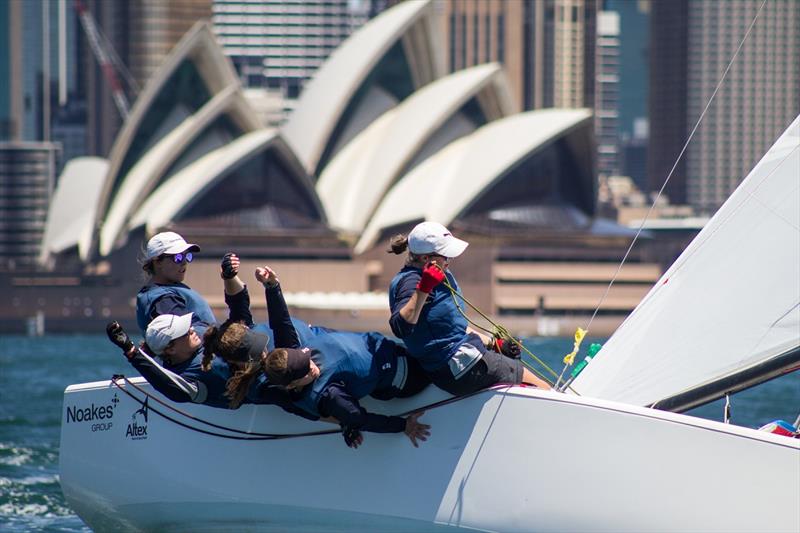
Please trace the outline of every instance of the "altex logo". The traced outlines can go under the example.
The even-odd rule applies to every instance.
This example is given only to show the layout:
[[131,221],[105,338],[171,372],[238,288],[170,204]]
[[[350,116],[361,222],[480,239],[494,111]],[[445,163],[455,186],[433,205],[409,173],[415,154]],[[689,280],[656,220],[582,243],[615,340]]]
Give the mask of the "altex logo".
[[126,431],[126,437],[135,440],[142,440],[147,439],[147,426],[149,409],[148,404],[149,398],[145,398],[141,408],[135,411],[131,417],[132,422],[128,424]]

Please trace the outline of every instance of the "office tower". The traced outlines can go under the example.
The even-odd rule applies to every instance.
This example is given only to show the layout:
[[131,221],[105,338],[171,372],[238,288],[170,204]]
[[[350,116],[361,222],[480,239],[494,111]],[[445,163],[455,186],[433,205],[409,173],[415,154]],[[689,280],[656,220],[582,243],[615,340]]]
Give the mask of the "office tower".
[[701,212],[710,213],[719,207],[800,110],[800,65],[797,52],[800,48],[800,2],[793,0],[733,0],[726,2],[709,2],[698,0],[675,0],[652,3],[650,124],[648,175],[651,190],[660,188],[750,25],[762,5],[758,18],[671,180],[667,191],[672,203],[689,203]]
[[52,2],[12,0],[0,1],[0,81],[0,139],[32,141],[49,138],[51,109],[57,95],[58,76],[56,47],[58,35],[59,4]]
[[39,254],[47,216],[47,212],[52,194],[54,169],[57,146],[51,143],[13,141],[15,142],[0,142],[0,270],[13,270],[21,268],[29,268],[34,265]]
[[619,108],[620,63],[619,59],[620,47],[620,18],[618,13],[611,11],[601,11],[598,16],[597,25],[595,99],[595,133],[598,155],[597,163],[598,173],[605,176],[615,175],[619,173],[619,134],[618,130]]
[[599,2],[592,0],[557,0],[555,7],[555,22],[554,106],[559,107],[593,107],[594,101],[596,22]]
[[149,78],[174,46],[198,20],[212,20],[212,0],[139,0],[132,4],[136,7],[129,10],[129,70],[139,86],[143,87]]
[[443,10],[440,20],[443,25],[443,32],[447,39],[444,49],[446,66],[451,73],[471,66],[494,61],[503,64],[510,83],[513,98],[520,109],[524,96],[528,91],[524,75],[524,62],[529,51],[523,45],[527,36],[524,31],[526,17],[530,19],[533,6],[527,2],[507,2],[499,0],[471,1],[449,0],[438,6]]
[[631,178],[639,190],[647,193],[647,162],[648,130],[648,122],[646,118],[639,118],[634,123],[633,132],[633,136],[629,138],[626,136],[621,139],[620,144],[620,158],[619,162],[622,174]]
[[[137,85],[140,91],[145,87],[149,77],[183,35],[199,20],[209,19],[211,15],[211,0],[133,0],[129,2],[111,2],[103,0],[84,0],[85,5],[94,18],[98,27],[110,45],[106,52],[116,54],[134,81],[133,88],[125,81],[126,77],[123,71],[117,70],[117,77],[126,86],[126,95],[131,108],[135,102]],[[111,87],[87,41],[85,32],[81,29],[79,38],[81,75],[80,84],[86,99],[87,125],[87,150],[89,154],[107,156],[122,123],[120,112],[114,102]]]
[[265,87],[281,91],[284,98],[296,99],[304,84],[334,49],[354,31],[387,5],[386,0],[310,0],[301,2],[285,0],[213,0],[213,24],[214,30],[227,55],[233,60],[245,86],[252,87]]
[[645,120],[648,115],[649,23],[651,0],[607,0],[604,4],[607,10],[617,12],[620,20],[619,49],[619,77],[619,117],[618,130],[623,141],[634,137],[635,122]]
[[522,110],[556,106],[565,107],[592,107],[594,99],[594,69],[596,22],[599,0],[530,0],[509,2],[502,0],[448,0],[442,4],[442,22],[447,41],[444,49],[446,62],[451,71],[491,61],[497,61],[504,65],[515,101]]

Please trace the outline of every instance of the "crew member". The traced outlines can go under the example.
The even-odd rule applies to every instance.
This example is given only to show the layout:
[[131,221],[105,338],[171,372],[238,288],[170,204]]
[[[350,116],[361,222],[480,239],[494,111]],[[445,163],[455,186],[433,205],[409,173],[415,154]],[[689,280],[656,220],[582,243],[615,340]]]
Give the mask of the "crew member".
[[259,359],[252,358],[252,350],[245,349],[247,342],[235,341],[242,328],[232,323],[221,335],[216,347],[216,354],[229,362],[238,362],[246,366],[240,376],[232,378],[228,385],[228,394],[234,403],[252,394],[251,379],[266,372],[267,380],[255,388],[261,395],[266,387],[280,385],[291,391],[295,406],[311,415],[336,419],[341,425],[346,444],[356,449],[363,441],[362,431],[387,433],[404,432],[415,446],[430,435],[429,426],[418,421],[422,413],[416,413],[407,417],[387,416],[369,413],[357,401],[367,395],[383,400],[413,395],[423,389],[429,382],[417,363],[407,355],[403,345],[378,333],[357,333],[334,331],[312,337],[302,344],[294,331],[275,273],[267,267],[256,270],[256,278],[265,285],[271,325],[281,323],[284,329],[281,333],[275,328],[275,350],[262,353]]
[[[410,355],[418,360],[435,385],[454,395],[463,395],[500,383],[524,383],[547,389],[551,387],[524,367],[519,357],[519,347],[511,342],[500,342],[479,334],[468,327],[466,318],[458,308],[455,295],[442,283],[445,279],[459,296],[460,290],[455,278],[448,269],[450,261],[463,253],[469,243],[455,237],[441,224],[434,222],[424,222],[417,225],[408,236],[399,235],[392,239],[390,252],[400,254],[408,250],[406,264],[392,280],[389,290],[391,315],[390,324],[392,331],[403,340]],[[488,350],[487,346],[502,351],[504,355]]]

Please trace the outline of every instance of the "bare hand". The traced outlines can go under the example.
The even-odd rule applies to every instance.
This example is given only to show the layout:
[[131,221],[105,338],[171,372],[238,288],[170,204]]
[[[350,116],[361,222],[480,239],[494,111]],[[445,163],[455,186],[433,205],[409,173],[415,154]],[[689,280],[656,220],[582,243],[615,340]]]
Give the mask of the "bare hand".
[[418,422],[418,418],[424,414],[424,411],[412,414],[407,417],[406,422],[405,433],[411,441],[414,447],[419,447],[417,440],[426,441],[430,434],[430,425],[425,424]]
[[279,284],[279,280],[275,272],[266,265],[264,267],[260,267],[256,268],[255,272],[255,276],[258,281],[263,284],[267,286],[273,287]]

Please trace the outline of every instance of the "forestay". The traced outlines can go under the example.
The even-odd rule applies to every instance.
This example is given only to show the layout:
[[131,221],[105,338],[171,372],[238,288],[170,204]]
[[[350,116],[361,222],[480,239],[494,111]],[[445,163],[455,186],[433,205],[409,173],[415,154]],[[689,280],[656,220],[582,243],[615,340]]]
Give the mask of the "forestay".
[[798,116],[715,215],[614,334],[598,355],[572,385],[578,394],[642,405],[649,405],[701,385],[719,381],[745,368],[756,366],[797,350],[800,345],[800,120]]

